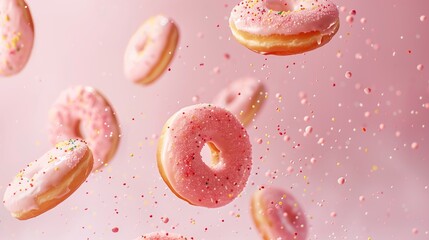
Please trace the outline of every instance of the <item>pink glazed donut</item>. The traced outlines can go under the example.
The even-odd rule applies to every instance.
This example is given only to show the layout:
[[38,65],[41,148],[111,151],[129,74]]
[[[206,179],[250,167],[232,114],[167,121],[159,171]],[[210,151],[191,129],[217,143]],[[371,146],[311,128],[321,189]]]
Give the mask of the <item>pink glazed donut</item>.
[[257,80],[252,78],[243,78],[237,80],[233,82],[226,88],[219,93],[213,100],[213,104],[225,108],[234,114],[240,121],[246,127],[252,120],[260,109],[265,99],[265,88],[263,84]]
[[97,170],[104,166],[108,163],[115,153],[119,143],[120,129],[113,109],[104,96],[92,87],[87,87],[80,86],[68,89],[62,92],[50,111],[50,135],[51,141],[54,145],[59,141],[71,138],[78,138],[83,139],[87,142],[93,153],[94,157],[94,166],[93,170]]
[[179,32],[177,27],[173,20],[162,15],[158,15],[151,18],[142,24],[142,25],[132,37],[126,49],[124,59],[124,72],[126,77],[130,80],[136,83],[147,84],[151,83],[157,79],[165,70],[173,58],[178,42],[179,36]]
[[308,228],[304,213],[292,195],[280,189],[274,188],[269,188],[267,189],[257,190],[254,194],[251,201],[251,213],[256,226],[264,240],[281,239],[290,240],[288,239],[302,240],[306,239]]
[[83,140],[72,139],[67,141],[58,143],[55,148],[49,151],[41,157],[33,162],[28,164],[26,168],[20,171],[6,189],[3,200],[5,207],[10,211],[12,216],[18,219],[23,220],[35,217],[53,208],[70,196],[86,179],[90,173],[93,165],[93,155]]
[[31,54],[34,40],[34,28],[31,14],[28,5],[22,0],[0,0],[0,32],[2,39],[0,42],[0,76],[10,76],[19,73],[25,66]]
[[244,0],[236,6],[232,10],[229,22],[232,33],[238,42],[250,49],[258,53],[264,54],[285,55],[298,54],[315,49],[329,42],[339,28],[339,13],[336,5],[329,0]]
[[[174,194],[193,205],[211,208],[224,206],[236,198],[243,190],[250,174],[252,164],[251,153],[251,146],[248,135],[245,129],[232,113],[222,108],[207,104],[200,104],[181,109],[168,120],[164,126],[159,142],[157,156],[159,170],[162,177]],[[203,162],[200,152],[206,143],[212,152],[212,161],[210,166]]]
[[153,233],[147,234],[143,236],[137,238],[134,240],[192,240],[195,238],[188,238],[180,235],[172,234],[164,232],[159,232],[161,233]]

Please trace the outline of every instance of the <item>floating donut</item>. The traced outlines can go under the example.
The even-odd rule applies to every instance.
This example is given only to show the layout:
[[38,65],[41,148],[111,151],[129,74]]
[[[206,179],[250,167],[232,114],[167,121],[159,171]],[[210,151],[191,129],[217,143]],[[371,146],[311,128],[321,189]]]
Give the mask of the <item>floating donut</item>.
[[145,22],[140,27],[130,40],[125,52],[124,61],[124,72],[126,77],[130,80],[136,83],[149,84],[156,80],[165,70],[173,57],[178,43],[179,35],[178,29],[174,21],[167,17],[160,15],[151,18]]
[[322,46],[330,41],[339,28],[339,13],[336,5],[329,0],[244,0],[237,5],[232,10],[229,22],[232,33],[238,42],[251,50],[262,54],[285,55],[297,54],[312,50]]
[[53,208],[66,199],[84,182],[90,173],[93,165],[93,158],[90,150],[83,140],[72,139],[67,141],[58,143],[55,148],[49,151],[37,160],[31,163],[16,176],[6,189],[3,200],[5,207],[10,211],[12,216],[18,219],[23,220],[35,217]]
[[257,190],[253,195],[251,202],[251,212],[253,220],[264,240],[279,239],[285,239],[306,240],[308,228],[304,213],[293,196],[283,190],[275,188],[266,188],[268,189]]
[[0,42],[0,76],[10,76],[19,73],[25,66],[31,54],[34,40],[34,28],[32,18],[29,7],[24,0],[0,0],[0,32],[2,39]]
[[236,116],[244,126],[247,126],[252,120],[260,109],[265,99],[265,88],[263,84],[257,80],[252,78],[243,78],[235,81],[231,83],[228,87],[223,90],[214,98],[213,103],[215,105],[226,108],[228,110]]
[[174,234],[172,234],[164,232],[159,232],[161,233],[153,233],[147,234],[143,236],[137,238],[134,240],[191,240],[195,239],[193,237],[189,238],[180,235]]
[[70,88],[62,92],[50,111],[50,139],[53,144],[65,139],[74,138],[84,139],[88,144],[92,151],[94,156],[94,170],[98,170],[109,162],[115,153],[119,144],[120,130],[114,110],[103,95],[93,88],[89,87],[77,86],[79,87]]
[[[164,126],[158,145],[157,157],[159,170],[162,177],[174,194],[191,204],[210,208],[221,207],[233,201],[241,192],[245,186],[250,174],[252,164],[251,153],[251,146],[248,135],[245,129],[232,113],[222,108],[207,104],[200,104],[181,109],[171,117]],[[200,153],[206,143],[210,148],[212,153],[212,162],[209,166],[204,163]]]

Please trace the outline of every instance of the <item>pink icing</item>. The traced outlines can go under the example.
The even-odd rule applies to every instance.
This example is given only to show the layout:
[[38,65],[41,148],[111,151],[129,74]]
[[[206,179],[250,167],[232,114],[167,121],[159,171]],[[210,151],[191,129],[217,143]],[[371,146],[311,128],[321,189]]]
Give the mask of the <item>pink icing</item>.
[[251,112],[250,109],[256,107],[254,106],[263,102],[256,102],[264,97],[260,96],[261,88],[262,90],[264,85],[257,80],[252,78],[243,78],[237,80],[233,82],[226,88],[219,93],[213,100],[213,104],[225,108],[235,115],[240,121],[240,122],[244,123],[249,116],[247,115]]
[[[238,196],[245,186],[250,174],[252,164],[251,153],[251,146],[247,132],[238,120],[227,110],[207,104],[199,104],[182,109],[172,116],[165,126],[163,135],[158,148],[158,163],[160,163],[165,175],[174,191],[193,205],[208,207],[218,207],[226,205]],[[219,151],[219,163],[210,167],[203,162],[200,152],[206,143],[213,143]]]
[[105,98],[97,91],[90,87],[85,87],[80,86],[68,89],[63,92],[53,106],[50,112],[50,137],[53,144],[65,139],[76,138],[84,138],[93,152],[94,158],[94,170],[98,169],[108,162],[115,152],[119,141],[120,130],[116,119],[115,112]]
[[[139,82],[146,77],[157,67],[159,62],[164,56],[164,51],[169,43],[171,32],[177,28],[173,20],[161,15],[159,15],[149,19],[149,20],[143,23],[142,25],[132,37],[125,51],[124,64],[124,70],[126,77],[134,82]],[[173,55],[175,52],[167,53]]]
[[[305,240],[308,232],[307,228],[308,228],[305,216],[303,211],[298,204],[294,197],[290,194],[280,189],[274,188],[267,188],[269,189],[258,190],[254,195],[252,201],[252,208],[254,220],[259,227],[257,228],[269,238],[267,239],[288,239]],[[264,219],[263,221],[257,219],[259,218]]]
[[2,0],[0,3],[0,32],[1,36],[0,47],[0,75],[7,76],[16,74],[22,70],[26,64],[30,56],[32,50],[34,39],[34,31],[30,11],[26,3],[22,0]]
[[239,30],[253,34],[262,35],[271,35],[275,34],[288,35],[292,35],[316,31],[321,32],[325,32],[339,20],[339,13],[335,4],[328,0],[244,0],[233,8],[230,18],[230,22]]
[[[65,177],[72,171],[73,171],[87,153],[89,149],[84,141],[71,139],[71,140],[59,143],[56,147],[48,152],[38,159],[27,165],[27,168],[23,169],[19,173],[9,185],[6,189],[3,200],[4,205],[10,212],[15,213],[26,212],[40,208],[37,202],[37,197],[52,189],[62,183]],[[60,198],[72,190],[67,188],[65,192],[62,193],[57,197]],[[88,173],[91,171],[88,168]]]
[[166,232],[163,232],[159,233],[153,233],[147,234],[143,236],[137,238],[134,240],[191,240],[195,239],[193,237],[189,238],[185,237],[180,235],[167,233]]

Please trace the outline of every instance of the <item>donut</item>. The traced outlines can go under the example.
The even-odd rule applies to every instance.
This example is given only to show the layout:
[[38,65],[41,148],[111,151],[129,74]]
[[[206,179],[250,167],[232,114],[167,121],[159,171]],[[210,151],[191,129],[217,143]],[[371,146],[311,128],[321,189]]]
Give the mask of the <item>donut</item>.
[[230,16],[229,23],[232,33],[236,40],[243,45],[253,51],[261,54],[284,55],[298,54],[312,50],[322,46],[329,42],[339,28],[339,13],[336,5],[329,0],[243,0],[233,8]]
[[3,200],[4,205],[13,217],[22,220],[33,218],[53,208],[66,199],[74,192],[78,189],[80,185],[84,182],[90,173],[93,165],[93,157],[91,152],[87,145],[83,140],[71,139],[70,140],[58,143],[56,147],[47,152],[43,156],[29,164],[26,168],[20,171],[6,189]]
[[279,239],[286,239],[305,240],[307,235],[307,225],[305,216],[303,211],[293,196],[283,190],[276,188],[265,188],[256,191],[253,195],[251,201],[251,215],[256,226],[264,240]]
[[116,117],[115,112],[104,96],[98,91],[91,87],[79,86],[67,89],[61,93],[59,97],[54,104],[50,111],[50,139],[53,144],[64,139],[75,138],[83,139],[87,142],[93,153],[94,157],[94,171],[98,170],[109,162],[116,152],[119,143],[120,135],[120,129]]
[[161,232],[159,233],[152,233],[144,235],[135,239],[136,240],[191,240],[195,239],[193,237],[189,238],[179,235],[175,234],[171,234],[166,232]]
[[124,59],[124,71],[126,78],[136,83],[145,84],[149,84],[156,80],[165,70],[173,58],[178,42],[179,36],[179,32],[177,27],[173,20],[167,17],[161,15],[157,15],[145,21],[131,38],[126,49]]
[[265,88],[263,84],[257,80],[253,78],[243,78],[237,80],[233,82],[226,88],[221,91],[213,100],[213,104],[225,108],[234,114],[240,121],[246,127],[252,120],[260,109],[265,99]]
[[10,76],[19,73],[25,66],[31,54],[34,40],[34,27],[29,7],[24,0],[0,0],[0,32],[2,39],[0,42],[0,76]]
[[[163,179],[174,194],[192,205],[213,208],[224,206],[234,200],[243,190],[250,174],[252,164],[251,151],[251,145],[246,130],[234,115],[225,109],[208,104],[199,104],[183,108],[169,118],[164,127],[158,143],[157,158],[158,168]],[[212,152],[212,161],[210,166],[203,162],[200,152],[206,143]]]

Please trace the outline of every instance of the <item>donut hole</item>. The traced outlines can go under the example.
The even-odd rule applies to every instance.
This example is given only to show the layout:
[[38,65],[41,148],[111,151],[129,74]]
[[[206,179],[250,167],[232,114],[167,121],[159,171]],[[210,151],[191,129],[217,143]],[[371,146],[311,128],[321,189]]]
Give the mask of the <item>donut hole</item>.
[[204,163],[211,168],[215,168],[220,162],[220,156],[219,158],[220,151],[213,142],[207,142],[203,147],[201,151],[201,156]]
[[141,53],[145,49],[149,42],[149,39],[146,37],[144,37],[138,41],[135,46],[135,48],[136,52]]
[[87,139],[89,135],[90,137],[90,130],[89,126],[85,126],[87,125],[83,122],[81,121],[78,121],[75,126],[75,130],[76,136],[74,137],[79,138],[84,140]]
[[291,1],[283,0],[267,0],[266,3],[266,7],[271,10],[276,11],[285,11],[285,12],[294,10],[294,7]]

